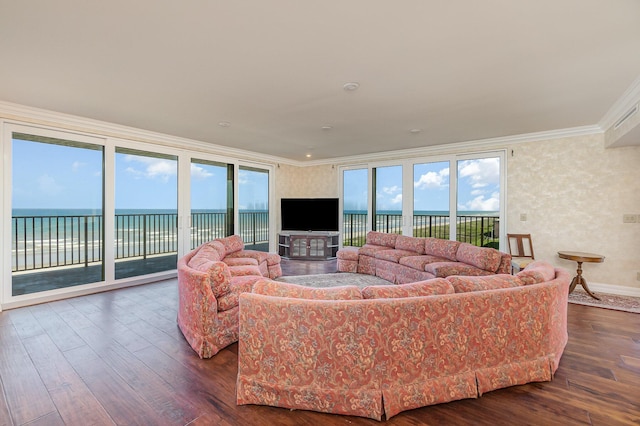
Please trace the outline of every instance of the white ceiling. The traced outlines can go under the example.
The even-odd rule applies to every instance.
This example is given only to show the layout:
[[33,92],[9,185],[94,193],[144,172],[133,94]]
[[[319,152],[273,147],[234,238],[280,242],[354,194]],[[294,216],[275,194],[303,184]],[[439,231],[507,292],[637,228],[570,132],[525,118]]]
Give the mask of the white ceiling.
[[[640,0],[553,0],[519,1],[497,0],[421,0],[225,1],[203,0],[171,1],[145,0],[74,1],[70,0],[0,1],[0,100],[56,111],[295,160],[304,160],[307,153],[315,160],[594,125],[600,121],[640,74]],[[346,82],[359,82],[360,88],[353,93],[342,90]],[[222,121],[231,123],[230,127],[218,126]]]

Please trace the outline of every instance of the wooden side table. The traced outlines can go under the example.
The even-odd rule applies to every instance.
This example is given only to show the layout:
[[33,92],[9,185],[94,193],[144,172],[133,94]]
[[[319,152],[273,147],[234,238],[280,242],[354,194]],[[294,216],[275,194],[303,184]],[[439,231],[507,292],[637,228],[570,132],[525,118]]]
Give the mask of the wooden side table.
[[577,274],[573,279],[569,291],[570,294],[575,288],[577,284],[581,285],[588,294],[595,299],[600,300],[600,298],[593,294],[588,287],[586,281],[582,275],[582,262],[599,263],[604,262],[605,257],[601,255],[590,253],[567,251],[559,251],[558,256],[563,259],[574,261],[578,263]]

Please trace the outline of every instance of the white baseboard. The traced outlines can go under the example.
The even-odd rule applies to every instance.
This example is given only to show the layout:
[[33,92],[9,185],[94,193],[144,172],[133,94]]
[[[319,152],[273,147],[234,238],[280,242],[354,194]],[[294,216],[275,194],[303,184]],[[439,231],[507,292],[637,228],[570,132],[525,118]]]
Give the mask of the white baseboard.
[[640,297],[640,288],[636,288],[625,286],[616,285],[601,283],[594,283],[588,282],[587,284],[590,290],[595,293],[599,292],[624,296]]

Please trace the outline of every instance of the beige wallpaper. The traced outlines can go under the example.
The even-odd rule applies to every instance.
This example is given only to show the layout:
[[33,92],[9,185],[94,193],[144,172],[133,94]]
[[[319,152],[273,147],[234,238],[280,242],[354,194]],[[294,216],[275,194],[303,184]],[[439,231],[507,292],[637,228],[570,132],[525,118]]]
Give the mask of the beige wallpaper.
[[[507,231],[515,233],[532,233],[536,257],[574,272],[577,264],[557,258],[557,250],[593,252],[606,256],[604,264],[583,264],[584,275],[591,284],[598,288],[609,285],[612,292],[628,292],[640,294],[640,282],[636,277],[640,269],[640,223],[622,223],[623,214],[640,214],[640,147],[614,148],[605,149],[604,134],[517,144],[507,147]],[[276,171],[278,197],[303,197],[338,196],[338,169],[331,166],[295,167],[282,167]],[[520,214],[526,214],[528,220],[520,221]]]

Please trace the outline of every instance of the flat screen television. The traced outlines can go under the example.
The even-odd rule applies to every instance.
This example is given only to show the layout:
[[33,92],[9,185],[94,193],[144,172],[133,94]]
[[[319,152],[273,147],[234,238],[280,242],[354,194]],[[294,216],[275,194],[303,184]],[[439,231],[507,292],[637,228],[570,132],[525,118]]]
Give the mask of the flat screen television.
[[284,231],[316,231],[337,232],[339,229],[339,202],[338,198],[281,198],[281,229]]

